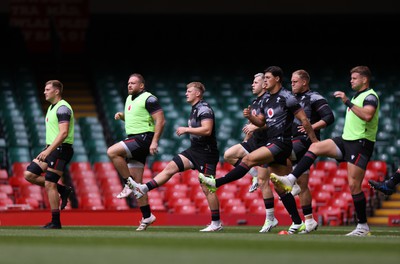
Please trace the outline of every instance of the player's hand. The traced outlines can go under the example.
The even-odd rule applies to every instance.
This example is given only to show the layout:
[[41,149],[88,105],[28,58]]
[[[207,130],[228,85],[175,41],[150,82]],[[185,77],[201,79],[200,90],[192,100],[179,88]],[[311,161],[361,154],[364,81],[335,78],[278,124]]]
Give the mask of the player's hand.
[[179,137],[180,136],[188,132],[188,128],[186,127],[178,127],[176,131],[176,133]]
[[243,110],[243,115],[246,119],[247,118],[251,116],[251,106],[249,105],[248,107]]
[[117,112],[114,117],[115,120],[119,120],[122,119],[123,113],[119,112]]
[[335,98],[340,98],[344,104],[348,99],[345,93],[341,91],[335,91],[333,95],[334,95]]
[[157,154],[158,152],[158,143],[151,143],[149,150],[150,154],[153,155]]

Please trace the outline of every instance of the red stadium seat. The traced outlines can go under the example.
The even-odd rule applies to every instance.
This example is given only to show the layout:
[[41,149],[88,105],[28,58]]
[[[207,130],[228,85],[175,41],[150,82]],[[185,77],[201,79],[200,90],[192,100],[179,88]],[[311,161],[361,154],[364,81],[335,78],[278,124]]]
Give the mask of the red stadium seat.
[[189,186],[186,185],[181,183],[178,183],[174,185],[166,186],[166,193],[168,192],[179,191],[184,192],[188,197],[190,193],[190,189]]
[[229,184],[234,184],[240,188],[242,187],[246,187],[249,188],[252,182],[252,176],[250,174],[246,174],[246,175],[239,179]]
[[169,162],[170,161],[154,161],[151,167],[151,169],[153,173],[153,174],[157,174],[163,170]]
[[114,196],[108,196],[104,197],[104,205],[106,209],[117,210],[128,210],[129,208],[129,207],[126,202],[126,199],[119,199]]
[[86,178],[95,178],[95,175],[93,171],[91,170],[73,170],[75,171],[71,171],[70,175],[73,180],[75,179]]
[[178,184],[181,184],[181,174],[179,173],[174,174],[163,186],[166,188],[169,188],[174,186]]
[[99,172],[101,173],[109,171],[116,171],[116,170],[112,162],[95,162],[93,165],[93,169],[95,173]]
[[198,177],[198,172],[194,170],[189,170],[182,173],[181,179],[183,183],[190,186],[195,186],[200,184]]
[[324,183],[322,183],[322,179],[318,177],[310,177],[308,183],[309,188],[311,192],[312,192],[317,189],[321,187],[320,186]]
[[234,205],[232,206],[228,206],[224,209],[224,213],[229,214],[246,214],[247,211],[245,206],[243,205]]
[[203,195],[201,198],[200,196],[195,198],[196,199],[192,200],[195,206],[198,207],[206,206],[207,208],[209,207],[208,202],[204,194]]
[[259,200],[263,201],[262,197],[261,192],[256,192],[250,193],[248,192],[248,188],[246,189],[243,188],[240,192],[239,194],[239,198],[240,198],[245,202],[243,203],[248,204],[253,203],[254,200]]
[[[98,186],[97,185],[89,184],[83,184],[79,186],[75,185],[74,187],[75,187],[74,189],[77,195],[80,195],[86,193],[96,193],[100,194],[100,191]],[[122,191],[122,188],[121,189]]]
[[341,192],[348,189],[348,182],[347,178],[335,177],[333,179],[332,177],[328,183],[333,185],[334,187],[335,192]]
[[174,208],[175,212],[175,213],[180,214],[195,214],[196,212],[196,207],[193,205],[188,205],[184,204],[186,205],[181,205]]
[[377,160],[371,160],[367,165],[367,169],[369,170],[373,170],[378,172],[378,176],[380,177],[380,180],[383,180],[387,174],[387,164],[385,161]]
[[24,177],[24,171],[26,171],[27,167],[30,163],[31,162],[14,162],[12,165],[12,176]]
[[349,205],[346,199],[339,196],[337,197],[332,198],[328,204],[328,205],[333,207],[340,208],[343,218],[343,222],[346,224],[350,223],[349,222],[352,218],[352,214],[353,208],[350,206]]
[[121,192],[123,188],[120,183],[120,185],[107,185],[103,186],[103,188],[99,191],[103,194],[101,195],[111,195],[116,196]]
[[327,177],[327,172],[326,174],[325,170],[321,169],[314,169],[314,170],[310,172],[309,178],[318,178],[322,181],[324,181]]
[[266,210],[264,204],[260,205],[261,204],[251,204],[249,208],[248,206],[249,212],[251,214],[262,215],[266,215]]
[[324,206],[326,206],[329,202],[333,194],[333,193],[326,191],[321,190],[313,194],[313,197],[315,200],[317,208]]
[[120,177],[117,171],[115,170],[110,170],[108,171],[100,171],[94,172],[96,177],[99,179],[110,178],[118,179],[119,181]]
[[328,160],[321,160],[323,161],[318,161],[316,164],[316,169],[320,169],[325,171],[328,173],[328,177],[334,177],[335,174],[337,169],[338,169],[338,165],[336,161]]
[[96,210],[100,210],[105,209],[105,208],[102,202],[102,199],[100,198],[85,197],[81,197],[79,200],[79,208],[83,209]]
[[380,177],[378,171],[371,169],[366,169],[364,177],[364,180],[368,181],[369,180],[379,181],[380,179]]
[[343,217],[341,209],[337,207],[331,206],[323,206],[318,209],[318,215],[322,216],[324,226],[325,225],[334,226],[338,226],[343,224]]
[[193,204],[190,198],[186,197],[180,197],[182,198],[173,199],[168,201],[168,207],[173,208],[174,208],[181,205],[191,205]]
[[210,214],[210,211],[208,203],[206,202],[207,203],[203,203],[199,205],[195,204],[197,205],[195,205],[197,209],[197,213],[202,214]]
[[24,204],[29,205],[30,209],[39,209],[40,207],[40,203],[37,199],[30,197],[20,197],[16,199],[16,203],[14,204]]
[[6,169],[0,169],[0,184],[8,184],[8,173]]
[[19,188],[23,186],[30,185],[32,184],[26,180],[25,179],[23,176],[18,176],[14,175],[9,178],[9,183],[12,187]]
[[233,192],[235,193],[238,192],[239,189],[237,185],[233,184],[225,184],[223,185],[216,190],[217,194],[224,191]]
[[230,191],[223,191],[218,194],[218,198],[221,205],[226,203],[227,200],[231,199],[236,198],[234,193]]
[[222,202],[220,204],[221,209],[224,210],[228,207],[237,206],[244,206],[244,205],[241,199],[237,198],[229,198],[231,199],[222,200]]
[[164,192],[164,199],[167,203],[175,199],[183,198],[187,198],[187,192],[183,190],[172,190],[172,189]]
[[149,199],[152,198],[161,198],[162,200],[162,195],[160,191],[158,190],[160,189],[153,189],[153,190],[147,193]]
[[347,166],[348,168],[347,163],[348,162],[339,162],[339,166],[338,164],[339,169],[343,169],[347,170]]
[[85,171],[92,170],[91,165],[89,162],[72,162],[71,164],[70,162],[69,170],[71,173],[79,171]]
[[246,207],[251,207],[253,205],[260,205],[265,207],[263,199],[262,199],[257,196],[258,197],[252,198],[247,198],[243,199],[243,201]]
[[165,211],[167,209],[164,203],[164,201],[161,197],[161,195],[151,196],[152,193],[157,193],[159,192],[152,190],[154,191],[149,192],[148,195],[148,201],[151,208],[153,210]]
[[220,169],[224,170],[229,172],[230,171],[234,168],[234,166],[227,162],[222,162],[224,163],[220,163]]
[[190,192],[189,196],[192,201],[194,201],[199,198],[204,199],[205,199],[205,195],[200,187],[196,188],[192,188],[190,191]]
[[347,180],[348,178],[348,173],[347,169],[339,168],[336,172],[334,179],[335,178],[343,178]]
[[5,193],[9,196],[8,197],[12,198],[13,195],[14,197],[14,191],[12,186],[8,184],[0,184],[0,193]]
[[329,192],[332,196],[336,190],[335,191],[335,186],[331,183],[325,183],[321,185],[320,188],[316,191],[320,190],[318,191],[322,191]]

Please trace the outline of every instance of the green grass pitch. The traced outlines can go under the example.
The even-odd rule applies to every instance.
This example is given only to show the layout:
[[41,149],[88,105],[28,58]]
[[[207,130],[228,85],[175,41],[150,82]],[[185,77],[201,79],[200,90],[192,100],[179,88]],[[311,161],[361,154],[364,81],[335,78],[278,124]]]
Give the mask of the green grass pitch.
[[226,226],[223,231],[214,233],[199,233],[200,226],[150,226],[146,232],[135,232],[135,227],[119,226],[64,226],[62,230],[44,230],[37,227],[0,227],[0,264],[48,264],[75,264],[79,263],[110,264],[120,264],[130,263],[145,264],[168,263],[209,264],[214,263],[245,264],[268,263],[277,264],[286,263],[301,264],[305,263],[340,264],[352,263],[359,264],[375,264],[398,263],[400,259],[400,229],[396,227],[372,227],[372,236],[366,237],[347,237],[343,235],[352,230],[354,226],[328,227],[322,226],[314,233],[303,235],[278,235],[279,230],[287,230],[287,227],[278,226],[269,233],[258,233],[260,227],[252,226]]

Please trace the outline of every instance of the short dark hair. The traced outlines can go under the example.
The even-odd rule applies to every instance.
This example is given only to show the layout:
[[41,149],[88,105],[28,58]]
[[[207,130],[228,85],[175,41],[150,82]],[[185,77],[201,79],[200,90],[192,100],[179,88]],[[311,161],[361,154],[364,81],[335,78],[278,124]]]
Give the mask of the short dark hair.
[[145,80],[144,78],[141,74],[137,73],[132,73],[129,77],[129,78],[132,77],[137,77],[141,83],[143,83],[145,86]]
[[269,72],[275,77],[279,77],[279,82],[282,83],[283,83],[283,71],[280,67],[276,66],[269,66],[268,68],[264,70],[264,74],[268,72]]
[[48,81],[47,81],[45,85],[51,84],[53,88],[58,89],[60,92],[61,95],[63,92],[63,85],[60,81],[56,80],[50,80]]
[[353,73],[358,73],[363,76],[367,78],[369,80],[371,80],[372,76],[372,74],[369,68],[370,67],[364,66],[357,66],[353,68],[350,71],[351,75]]

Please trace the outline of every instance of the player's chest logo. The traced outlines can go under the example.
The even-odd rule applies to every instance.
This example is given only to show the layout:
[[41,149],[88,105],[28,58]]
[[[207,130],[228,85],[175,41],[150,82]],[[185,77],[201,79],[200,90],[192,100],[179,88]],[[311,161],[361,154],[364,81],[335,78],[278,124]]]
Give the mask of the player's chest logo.
[[128,107],[128,111],[130,111],[132,107],[132,105],[129,105]]
[[268,108],[267,111],[267,116],[270,118],[274,116],[274,112],[273,108]]

